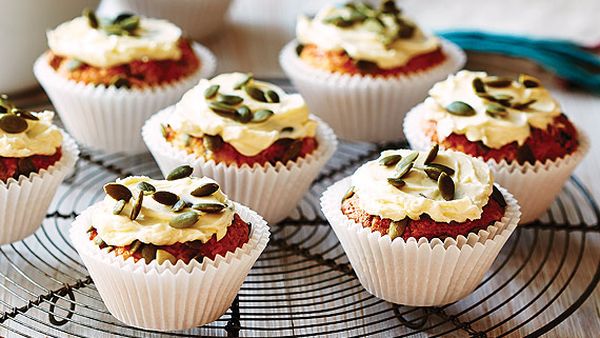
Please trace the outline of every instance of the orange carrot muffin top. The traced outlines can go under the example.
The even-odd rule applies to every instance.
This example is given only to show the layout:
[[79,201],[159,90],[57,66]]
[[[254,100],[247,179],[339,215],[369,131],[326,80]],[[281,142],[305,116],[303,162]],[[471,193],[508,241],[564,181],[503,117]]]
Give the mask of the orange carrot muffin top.
[[394,69],[405,66],[412,60],[421,55],[432,53],[440,50],[440,41],[436,37],[427,35],[398,9],[393,1],[384,1],[379,9],[373,8],[369,4],[361,2],[352,2],[342,5],[325,7],[318,12],[314,19],[310,19],[304,16],[300,16],[296,30],[297,39],[301,45],[314,46],[323,52],[343,52],[353,60],[359,68],[366,68],[373,67],[383,70]]
[[[281,88],[269,83],[254,80],[251,74],[237,73],[221,74],[210,80],[204,79],[194,88],[189,91],[176,106],[174,114],[167,121],[169,128],[176,133],[176,137],[167,140],[180,147],[189,147],[191,141],[203,138],[207,153],[201,155],[208,157],[217,150],[215,146],[216,141],[229,147],[237,154],[251,160],[269,150],[279,142],[310,139],[314,140],[318,123],[309,117],[309,111],[302,97],[297,94],[287,94]],[[299,152],[304,144],[299,143]]]

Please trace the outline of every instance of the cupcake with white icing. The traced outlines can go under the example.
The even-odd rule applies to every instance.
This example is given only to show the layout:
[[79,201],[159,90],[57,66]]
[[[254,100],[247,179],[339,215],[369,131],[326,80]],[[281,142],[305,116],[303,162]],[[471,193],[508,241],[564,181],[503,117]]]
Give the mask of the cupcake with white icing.
[[492,168],[498,182],[514,194],[521,205],[523,214],[521,221],[525,223],[536,220],[550,206],[577,165],[583,158],[589,147],[587,137],[563,114],[560,104],[544,86],[534,77],[522,74],[517,78],[491,76],[484,72],[461,71],[436,84],[429,92],[430,96],[408,114],[404,127],[408,140],[415,149],[426,149],[432,144],[438,144],[443,148],[457,150],[482,159]]
[[110,313],[126,324],[149,329],[168,330],[190,329],[216,320],[229,308],[249,271],[269,240],[269,231],[266,222],[253,211],[228,199],[215,181],[207,178],[191,178],[192,167],[184,166],[175,169],[165,180],[156,180],[141,176],[128,177],[104,185],[105,198],[87,209],[74,221],[71,231],[71,238]]
[[428,89],[436,82],[461,68],[465,61],[464,53],[451,43],[424,32],[395,5],[394,1],[384,1],[377,9],[364,2],[351,2],[335,6],[329,5],[320,10],[314,18],[299,17],[296,29],[296,38],[281,51],[280,64],[313,111],[331,125],[339,136],[346,139],[366,141],[388,141],[402,138],[401,124],[405,113],[415,104],[424,98]]
[[194,169],[196,175],[211,177],[220,183],[227,194],[257,211],[270,222],[277,222],[288,216],[306,192],[324,164],[332,156],[337,144],[336,137],[327,125],[310,114],[302,97],[297,94],[288,94],[275,85],[253,79],[251,74],[232,73],[220,75],[210,80],[204,79],[186,94],[177,105],[167,108],[150,119],[143,129],[142,136],[164,174],[181,164],[190,164]]
[[34,73],[46,91],[69,132],[80,142],[91,148],[112,152],[138,153],[145,150],[141,137],[130,131],[139,129],[151,114],[177,101],[183,93],[197,83],[200,78],[212,75],[216,67],[216,62],[212,53],[202,46],[184,38],[181,29],[167,21],[124,14],[111,18],[96,17],[92,11],[85,11],[84,15],[62,24],[47,33],[49,48],[34,64]]
[[52,123],[54,113],[50,111],[38,112],[32,112],[15,107],[3,94],[0,98],[0,244],[10,243],[25,238],[34,232],[41,224],[46,214],[48,208],[60,184],[68,173],[73,170],[79,152],[73,140],[65,133]]
[[464,297],[474,290],[517,225],[520,215],[519,206],[510,193],[494,184],[494,175],[483,161],[455,151],[440,151],[436,145],[428,153],[409,150],[390,150],[382,152],[378,159],[365,163],[353,175],[331,185],[321,198],[322,210],[336,233],[361,283],[370,293],[389,302],[412,306],[438,306],[454,302]]

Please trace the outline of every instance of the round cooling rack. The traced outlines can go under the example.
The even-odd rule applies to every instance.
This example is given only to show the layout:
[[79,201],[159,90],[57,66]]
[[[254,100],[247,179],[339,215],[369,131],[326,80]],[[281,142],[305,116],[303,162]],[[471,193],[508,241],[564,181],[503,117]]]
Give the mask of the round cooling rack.
[[[230,310],[217,321],[203,327],[185,331],[164,333],[130,327],[122,324],[109,314],[85,268],[69,240],[68,229],[73,218],[88,206],[103,197],[102,185],[119,177],[135,174],[162,177],[151,155],[128,156],[99,154],[84,149],[76,171],[60,188],[41,228],[25,240],[0,247],[0,335],[61,337],[68,336],[143,336],[147,337],[174,336],[295,336],[299,337],[330,336],[358,337],[373,336],[471,336],[483,337],[538,335],[548,332],[572,315],[588,298],[600,280],[600,268],[598,242],[600,234],[600,210],[590,194],[576,177],[572,177],[552,207],[540,221],[519,227],[508,241],[483,281],[473,293],[458,302],[442,307],[416,308],[394,305],[378,299],[366,292],[359,283],[334,233],[319,211],[319,196],[330,184],[350,174],[363,162],[376,157],[382,149],[406,147],[406,143],[384,144],[352,143],[341,142],[338,150],[290,218],[271,227],[272,235],[270,243],[251,271]],[[42,99],[36,106],[48,104]]]

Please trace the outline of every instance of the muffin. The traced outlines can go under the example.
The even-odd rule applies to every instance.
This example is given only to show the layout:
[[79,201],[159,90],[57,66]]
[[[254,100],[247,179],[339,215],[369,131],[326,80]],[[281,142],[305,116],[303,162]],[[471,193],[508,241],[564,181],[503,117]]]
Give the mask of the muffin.
[[74,142],[68,135],[52,124],[54,113],[50,111],[32,112],[18,108],[8,100],[5,95],[0,95],[0,244],[6,244],[20,240],[32,234],[41,224],[45,217],[48,208],[60,184],[68,173],[73,170],[79,152]]
[[494,184],[493,174],[483,161],[455,151],[439,151],[437,146],[425,153],[405,149],[384,151],[379,158],[363,165],[352,175],[327,188],[321,199],[322,210],[336,233],[361,283],[370,293],[389,302],[412,306],[439,306],[459,300],[474,290],[517,225],[520,216],[519,207],[510,193]]
[[215,181],[207,178],[191,178],[192,167],[184,166],[176,169],[163,180],[156,180],[141,176],[128,177],[104,185],[105,198],[87,209],[74,221],[70,234],[72,240],[110,313],[125,324],[148,329],[167,330],[189,329],[218,319],[229,308],[249,271],[269,241],[269,230],[264,220],[253,211],[228,199]]
[[280,55],[280,64],[297,89],[305,98],[311,110],[328,122],[340,137],[345,139],[374,142],[396,140],[403,137],[400,126],[406,112],[425,97],[428,89],[436,82],[461,68],[465,61],[465,54],[454,44],[424,32],[396,6],[394,1],[383,1],[377,9],[364,2],[351,2],[337,6],[329,5],[320,10],[314,18],[299,17],[296,29],[296,39],[285,46]]
[[587,137],[563,114],[560,105],[535,77],[523,74],[516,79],[489,75],[484,72],[462,71],[435,85],[429,92],[430,96],[408,114],[404,125],[405,133],[412,146],[418,149],[427,149],[432,144],[439,144],[442,148],[457,150],[482,159],[492,168],[498,182],[512,193],[519,202],[523,213],[521,220],[524,224],[536,220],[550,206],[577,165],[581,161],[588,149]]
[[328,126],[310,114],[301,96],[297,94],[288,94],[273,84],[255,80],[251,74],[231,73],[220,75],[210,80],[204,79],[194,88],[184,95],[179,103],[162,111],[150,119],[143,129],[143,138],[164,174],[179,166],[186,163],[193,167],[195,175],[211,177],[217,181],[230,196],[255,210],[270,222],[277,222],[287,217],[308,189],[320,170],[333,153],[337,145],[336,137]]
[[215,58],[209,50],[184,38],[181,29],[167,21],[141,17],[129,14],[121,14],[113,18],[100,18],[87,9],[82,16],[60,25],[47,33],[50,50],[42,55],[34,64],[34,73],[52,101],[67,129],[81,143],[91,148],[108,152],[140,153],[146,149],[139,134],[130,131],[140,129],[147,118],[157,111],[177,101],[183,93],[195,85],[200,78],[212,75],[216,66]]

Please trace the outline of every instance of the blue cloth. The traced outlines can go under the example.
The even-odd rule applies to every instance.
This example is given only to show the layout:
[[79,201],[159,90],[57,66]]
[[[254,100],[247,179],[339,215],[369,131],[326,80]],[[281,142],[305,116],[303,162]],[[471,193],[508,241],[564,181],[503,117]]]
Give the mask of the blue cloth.
[[455,43],[465,50],[494,53],[530,59],[564,79],[594,93],[600,94],[600,57],[576,44],[563,40],[541,39],[476,31],[444,31],[437,34]]

